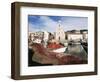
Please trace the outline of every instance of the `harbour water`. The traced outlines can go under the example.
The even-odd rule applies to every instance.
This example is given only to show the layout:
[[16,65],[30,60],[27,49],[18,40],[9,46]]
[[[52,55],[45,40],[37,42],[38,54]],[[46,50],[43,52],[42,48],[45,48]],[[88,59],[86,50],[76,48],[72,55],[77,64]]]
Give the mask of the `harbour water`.
[[68,48],[67,47],[65,53],[72,55],[78,56],[79,57],[83,59],[83,60],[87,60],[88,56],[87,52],[86,51],[81,44],[71,44],[73,45],[69,45]]

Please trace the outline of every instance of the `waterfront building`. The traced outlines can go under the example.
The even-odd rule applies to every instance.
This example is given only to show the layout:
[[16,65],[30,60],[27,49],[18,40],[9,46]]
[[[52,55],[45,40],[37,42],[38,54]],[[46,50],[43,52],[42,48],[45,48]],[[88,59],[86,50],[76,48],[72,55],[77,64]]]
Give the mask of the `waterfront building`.
[[83,34],[77,33],[69,33],[68,35],[67,33],[68,39],[68,41],[72,41],[71,40],[75,41],[79,41],[83,39]]

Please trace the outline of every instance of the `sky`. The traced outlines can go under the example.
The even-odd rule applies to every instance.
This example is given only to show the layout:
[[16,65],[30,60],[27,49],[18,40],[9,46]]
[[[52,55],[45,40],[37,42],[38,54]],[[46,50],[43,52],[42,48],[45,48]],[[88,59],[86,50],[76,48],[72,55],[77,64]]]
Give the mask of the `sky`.
[[45,16],[35,15],[28,15],[28,22],[29,32],[44,31],[45,30],[49,32],[55,32],[57,27],[58,27],[59,23],[60,20],[61,27],[65,30],[63,31],[75,30],[88,29],[88,18],[86,17],[76,17],[72,16],[74,17],[70,16],[47,16],[43,15]]

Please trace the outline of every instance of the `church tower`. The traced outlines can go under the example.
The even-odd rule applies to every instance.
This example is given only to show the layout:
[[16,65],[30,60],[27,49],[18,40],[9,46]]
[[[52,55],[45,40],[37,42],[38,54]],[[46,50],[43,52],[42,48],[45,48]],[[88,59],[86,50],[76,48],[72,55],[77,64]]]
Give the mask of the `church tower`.
[[56,29],[55,39],[58,41],[64,41],[65,39],[65,33],[61,25],[61,21],[59,19],[58,23],[58,27]]

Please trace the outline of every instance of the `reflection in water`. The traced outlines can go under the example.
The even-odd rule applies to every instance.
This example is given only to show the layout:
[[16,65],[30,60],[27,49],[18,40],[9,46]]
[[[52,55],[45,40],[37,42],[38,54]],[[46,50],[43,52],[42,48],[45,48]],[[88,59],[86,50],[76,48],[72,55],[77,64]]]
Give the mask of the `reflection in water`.
[[72,44],[74,45],[69,45],[65,52],[66,53],[80,57],[84,60],[87,60],[87,54],[82,45],[80,44]]

